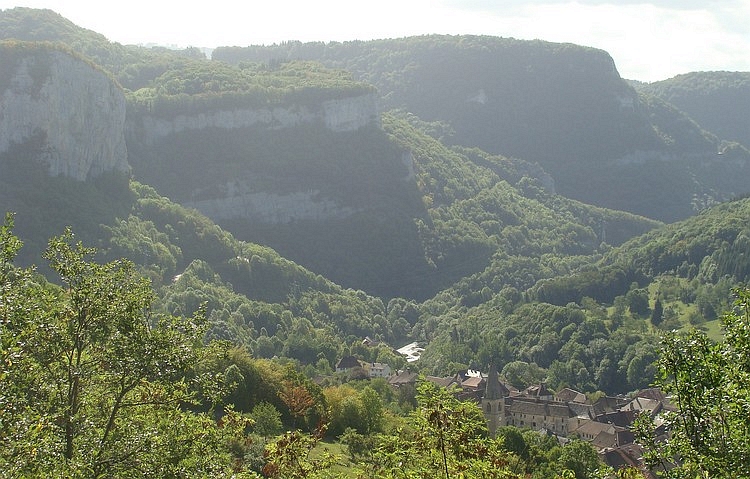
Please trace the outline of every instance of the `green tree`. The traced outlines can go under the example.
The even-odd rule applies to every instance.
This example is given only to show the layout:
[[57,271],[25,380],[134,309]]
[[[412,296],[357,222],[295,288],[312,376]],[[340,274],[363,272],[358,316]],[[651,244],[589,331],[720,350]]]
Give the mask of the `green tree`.
[[649,347],[644,346],[637,351],[627,366],[626,371],[626,376],[628,383],[633,389],[644,388],[651,385],[656,374],[656,362],[658,359],[658,352]]
[[406,478],[437,477],[444,478],[461,477],[483,479],[520,477],[508,467],[511,455],[500,447],[500,442],[488,438],[488,432],[482,412],[476,404],[458,400],[450,391],[423,380],[418,387],[418,406],[409,418],[408,426],[397,435],[383,435],[374,455],[372,475],[364,477],[391,478]]
[[572,471],[577,479],[587,479],[596,477],[595,475],[601,465],[597,452],[588,442],[581,440],[574,440],[560,449],[560,454],[556,462],[559,470],[565,470]]
[[636,315],[645,316],[649,310],[649,302],[648,291],[643,288],[632,288],[626,295],[626,299],[630,312]]
[[281,419],[281,413],[271,404],[267,402],[261,402],[253,407],[250,416],[254,420],[253,431],[257,434],[264,437],[274,436],[278,434],[282,431],[283,425]]
[[750,418],[750,289],[735,289],[736,298],[734,309],[721,316],[725,339],[714,343],[701,331],[665,334],[663,341],[663,353],[658,363],[660,375],[657,382],[668,393],[672,393],[679,412],[667,415],[667,425],[671,435],[666,442],[660,445],[653,434],[641,429],[640,441],[651,446],[650,462],[654,466],[660,465],[670,470],[668,476],[683,478],[707,477],[718,478],[750,477]]
[[521,389],[533,384],[538,383],[544,379],[546,375],[546,371],[534,363],[529,364],[523,361],[513,361],[504,365],[502,372],[502,376],[515,387]]
[[368,386],[360,393],[359,398],[361,405],[362,432],[365,434],[373,434],[382,430],[384,419],[384,408],[379,394],[372,388]]
[[[71,231],[51,240],[44,256],[60,280],[62,287],[50,285],[40,278],[33,278],[30,270],[17,270],[11,262],[21,245],[11,232],[13,219],[9,218],[0,232],[0,280],[2,284],[0,303],[0,357],[0,409],[4,410],[0,424],[0,469],[11,476],[60,477],[131,477],[205,474],[220,477],[230,469],[231,457],[224,440],[229,432],[242,434],[244,420],[230,411],[220,429],[211,417],[187,412],[180,407],[192,400],[185,374],[199,359],[204,320],[200,314],[189,319],[154,315],[149,310],[155,295],[148,282],[137,274],[133,264],[123,260],[100,264],[86,260],[95,251],[73,241]],[[204,446],[212,453],[198,452]]]
[[264,452],[265,465],[263,467],[263,473],[265,477],[284,479],[314,479],[324,477],[330,477],[327,473],[333,465],[337,463],[337,456],[326,452],[321,457],[313,458],[310,454],[325,434],[325,426],[320,426],[311,433],[306,434],[298,430],[291,431],[284,434],[275,441],[267,445]]
[[377,437],[374,435],[366,435],[358,433],[356,429],[352,428],[346,428],[344,432],[340,437],[340,441],[347,446],[347,451],[352,462],[356,461],[359,457],[371,461],[373,453],[377,444]]
[[653,325],[658,327],[664,319],[664,309],[661,300],[657,297],[653,308],[651,314],[650,320]]

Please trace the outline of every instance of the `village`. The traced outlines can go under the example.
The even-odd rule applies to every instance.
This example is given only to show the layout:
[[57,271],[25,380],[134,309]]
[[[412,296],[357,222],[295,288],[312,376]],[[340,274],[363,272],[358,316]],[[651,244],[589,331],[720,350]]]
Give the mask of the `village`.
[[[364,370],[368,378],[384,378],[392,388],[414,387],[420,379],[451,390],[458,399],[473,402],[480,406],[486,421],[490,434],[494,436],[499,428],[509,426],[534,430],[542,434],[553,436],[563,445],[575,437],[589,442],[597,451],[602,462],[616,470],[627,467],[639,468],[646,477],[655,477],[643,465],[643,448],[636,443],[631,427],[638,415],[647,414],[658,426],[657,435],[667,435],[661,417],[664,412],[678,410],[659,388],[642,389],[630,395],[602,396],[592,401],[584,393],[568,388],[551,392],[544,383],[532,385],[520,390],[500,380],[496,366],[490,365],[487,372],[471,369],[457,371],[454,375],[445,377],[423,376],[408,366],[404,370],[393,371],[388,364],[362,361],[354,356],[345,356],[339,360],[336,366],[336,372],[341,373],[357,368]],[[423,349],[415,342],[394,350],[407,359],[407,364],[417,363]]]

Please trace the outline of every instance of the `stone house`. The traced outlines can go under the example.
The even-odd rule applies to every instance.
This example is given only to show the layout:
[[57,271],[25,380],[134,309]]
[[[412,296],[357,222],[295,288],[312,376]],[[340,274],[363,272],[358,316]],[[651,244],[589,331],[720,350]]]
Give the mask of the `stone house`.
[[389,365],[384,363],[373,362],[369,364],[366,368],[368,371],[368,376],[371,378],[386,378],[390,377],[392,373],[391,369]]
[[568,434],[569,420],[577,415],[565,404],[554,402],[531,400],[520,398],[513,398],[508,411],[507,424],[522,428],[541,429],[545,429],[557,435],[565,436]]

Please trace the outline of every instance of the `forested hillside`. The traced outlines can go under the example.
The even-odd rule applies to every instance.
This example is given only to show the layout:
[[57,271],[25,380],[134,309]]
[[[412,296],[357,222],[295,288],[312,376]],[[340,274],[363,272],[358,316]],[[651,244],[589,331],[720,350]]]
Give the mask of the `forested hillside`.
[[[64,178],[49,178],[29,160],[24,168],[7,169],[4,208],[18,212],[17,230],[27,241],[26,262],[43,249],[44,241],[69,223],[110,258],[122,255],[135,260],[163,291],[165,308],[191,314],[204,299],[210,304],[215,336],[239,342],[258,352],[282,349],[288,333],[279,327],[283,310],[340,339],[369,335],[386,339],[410,336],[427,342],[473,308],[500,307],[501,315],[492,317],[495,324],[513,324],[502,318],[527,302],[581,303],[586,299],[609,305],[639,284],[643,287],[658,275],[639,259],[637,267],[622,266],[620,250],[611,248],[660,224],[631,214],[589,206],[555,194],[553,179],[534,163],[486,153],[479,149],[443,144],[451,129],[441,122],[426,122],[411,113],[393,112],[344,132],[317,123],[316,105],[371,94],[371,86],[352,80],[348,74],[307,63],[288,62],[234,66],[171,52],[129,47],[151,77],[128,95],[128,155],[136,179],[156,188],[131,186],[116,174],[82,185]],[[223,110],[231,107],[252,109],[309,105],[313,116],[281,127],[262,122],[256,126],[199,127],[143,137],[141,118],[173,119]],[[288,220],[263,218],[261,205],[249,216],[222,215],[220,207],[212,210],[217,221],[242,240],[267,245],[314,273],[308,273],[264,248],[237,240],[198,215],[178,208],[160,194],[197,208],[238,195],[247,202],[260,196]],[[558,63],[575,54],[607,59],[569,45],[560,51],[553,45],[473,38],[461,45],[471,51],[486,40],[509,55],[541,49]],[[323,354],[332,365],[338,346],[322,340],[310,351],[287,352],[305,363]],[[32,142],[4,154],[7,165],[38,154]],[[42,12],[39,22],[53,22],[74,48],[70,26],[49,12]],[[350,295],[322,278],[393,301],[392,305],[360,293]],[[487,363],[474,351],[452,360],[463,365]],[[103,41],[89,32],[77,32],[89,44]],[[13,14],[30,23],[34,12],[19,10]],[[282,198],[292,198],[298,205],[279,207]],[[428,348],[428,357],[446,353],[435,346]],[[602,77],[619,86],[616,71]],[[718,244],[702,249],[703,256],[713,254]],[[455,38],[441,38],[441,46],[453,45]],[[342,302],[342,312],[331,308],[331,301]],[[509,360],[527,358],[520,349]],[[269,307],[260,308],[252,301],[268,301]],[[435,38],[414,40],[421,47]],[[606,262],[587,271],[600,257]],[[420,308],[415,302],[434,297]],[[717,282],[724,270],[707,280]],[[434,372],[451,369],[445,363]],[[263,338],[276,338],[272,347]]]
[[592,204],[632,212],[668,222],[685,218],[706,205],[747,191],[746,185],[736,180],[735,172],[747,170],[749,156],[743,149],[725,157],[717,154],[724,148],[707,125],[697,126],[688,116],[666,103],[639,95],[618,73],[612,57],[600,50],[567,44],[490,37],[433,35],[410,38],[324,44],[292,42],[272,46],[226,47],[215,49],[212,58],[223,61],[281,62],[300,59],[320,61],[332,67],[345,69],[377,87],[386,108],[403,108],[428,121],[443,121],[449,126],[443,139],[448,143],[481,148],[489,152],[540,163],[553,176],[558,193]]
[[[460,282],[470,287],[447,290],[423,304],[426,314],[414,329],[430,342],[423,356],[423,366],[443,367],[444,361],[455,361],[456,365],[506,364],[503,374],[523,384],[546,379],[553,389],[565,385],[584,390],[624,391],[647,386],[654,377],[644,371],[659,355],[659,332],[691,325],[705,329],[730,307],[728,292],[733,285],[747,283],[750,273],[746,259],[749,252],[747,219],[750,214],[750,201],[744,199],[723,204],[685,221],[654,230],[607,252],[597,261],[573,263],[571,271],[540,280],[529,288],[509,287],[496,293],[483,288],[494,275],[476,275]],[[514,271],[534,272],[533,262],[515,266]],[[571,267],[570,261],[560,263],[560,267]]]
[[[696,344],[660,341],[668,331],[680,331],[722,346],[724,326],[737,335],[740,309],[721,321],[721,312],[732,309],[730,290],[750,280],[750,206],[745,181],[750,153],[710,114],[700,120],[688,110],[709,80],[726,92],[729,76],[689,76],[691,89],[657,84],[632,86],[622,80],[607,52],[577,46],[486,37],[428,36],[394,40],[218,49],[211,60],[198,51],[118,45],[49,11],[19,8],[0,12],[0,108],[0,212],[11,212],[0,230],[0,387],[0,476],[64,475],[78,470],[132,478],[135,470],[158,477],[400,477],[402,470],[414,476],[606,478],[593,448],[580,439],[566,443],[510,426],[491,432],[478,406],[455,397],[480,398],[478,390],[451,391],[417,380],[417,373],[440,383],[490,368],[515,395],[531,384],[557,391],[572,388],[588,399],[627,394],[651,386],[668,352]],[[413,363],[395,349],[413,341],[422,353]],[[320,450],[320,441],[349,452],[348,462]],[[394,376],[371,376],[376,364]],[[358,367],[338,368],[344,358],[353,358]],[[398,371],[413,381],[389,383]],[[108,161],[90,143],[114,153]]]
[[651,83],[634,83],[637,90],[657,97],[675,106],[695,120],[702,127],[714,133],[720,138],[729,142],[738,142],[747,148],[750,143],[750,120],[740,112],[750,109],[750,74],[746,72],[734,72],[718,71],[716,72],[695,72],[683,74],[670,79]]
[[[546,176],[533,165],[468,149],[450,149],[397,116],[384,115],[381,126],[373,125],[354,132],[337,133],[315,126],[290,127],[280,131],[251,129],[243,131],[206,130],[170,136],[153,145],[129,144],[135,174],[171,198],[202,209],[239,238],[272,246],[285,256],[344,285],[390,297],[399,296],[424,299],[463,277],[485,269],[495,251],[524,256],[555,250],[561,255],[592,254],[604,242],[615,245],[656,225],[644,218],[563,201],[554,195],[543,194]],[[284,199],[302,195],[301,205],[284,208]],[[207,174],[203,169],[209,160],[214,167]],[[245,202],[244,210],[236,211],[238,201]],[[306,201],[304,193],[314,192]]]

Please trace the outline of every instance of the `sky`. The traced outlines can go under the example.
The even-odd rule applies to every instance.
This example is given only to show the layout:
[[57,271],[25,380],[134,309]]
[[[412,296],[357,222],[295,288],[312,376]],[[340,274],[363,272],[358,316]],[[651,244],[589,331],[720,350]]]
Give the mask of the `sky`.
[[20,6],[52,9],[78,25],[102,34],[112,41],[127,44],[152,44],[185,47],[241,46],[278,43],[289,40],[312,41],[339,41],[390,38],[427,34],[477,34],[572,43],[606,50],[612,57],[622,78],[651,82],[693,71],[750,71],[750,0],[396,0],[359,1],[347,0],[213,0],[209,2],[161,0],[130,0],[114,2],[99,0],[0,0],[0,10]]

